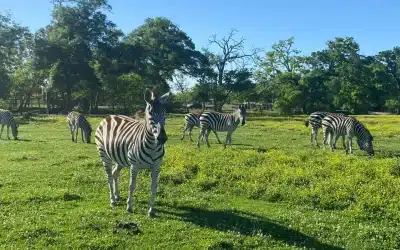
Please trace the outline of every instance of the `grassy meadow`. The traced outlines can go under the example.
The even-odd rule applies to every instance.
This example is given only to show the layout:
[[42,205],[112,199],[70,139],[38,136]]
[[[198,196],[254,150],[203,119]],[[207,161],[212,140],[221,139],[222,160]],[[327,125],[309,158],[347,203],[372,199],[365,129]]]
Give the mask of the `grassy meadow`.
[[[161,171],[156,206],[157,217],[147,218],[148,203],[150,196],[150,171],[140,172],[134,197],[134,214],[127,214],[126,209],[129,175],[126,169],[122,171],[120,185],[122,199],[115,210],[110,209],[108,190],[104,171],[96,151],[93,134],[91,144],[83,144],[79,136],[78,144],[72,143],[65,117],[55,115],[19,125],[19,141],[0,139],[0,248],[5,249],[236,249],[395,249],[400,247],[400,166],[398,158],[400,154],[400,116],[357,116],[369,129],[374,137],[375,158],[370,159],[353,143],[356,153],[347,156],[341,148],[341,140],[336,144],[339,148],[336,152],[312,147],[310,141],[310,129],[302,125],[307,116],[289,117],[249,117],[246,125],[237,129],[232,138],[233,147],[225,149],[217,143],[214,134],[210,134],[211,149],[203,143],[198,151],[195,142],[180,139],[183,122],[183,115],[170,115],[166,122],[166,127],[169,138]],[[90,117],[94,130],[102,118]],[[195,127],[192,138],[197,139],[199,129]],[[225,133],[220,133],[221,140],[225,141]],[[317,141],[322,142],[321,130]]]

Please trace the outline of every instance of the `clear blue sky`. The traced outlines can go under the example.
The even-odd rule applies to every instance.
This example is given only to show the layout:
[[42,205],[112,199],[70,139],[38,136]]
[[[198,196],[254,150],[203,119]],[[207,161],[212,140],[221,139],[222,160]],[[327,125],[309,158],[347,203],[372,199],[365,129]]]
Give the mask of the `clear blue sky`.
[[[296,47],[306,54],[326,47],[326,41],[337,36],[353,36],[360,45],[362,54],[373,54],[384,49],[389,49],[400,44],[400,0],[280,0],[274,1],[264,0],[205,0],[201,1],[185,0],[108,0],[114,9],[109,16],[124,32],[128,32],[141,25],[146,17],[164,16],[169,18],[188,34],[193,40],[198,48],[206,45],[211,34],[224,35],[232,28],[237,28],[240,35],[246,37],[246,47],[251,48],[252,46],[267,49],[276,41],[294,36],[296,40]],[[10,10],[14,20],[23,25],[28,26],[34,31],[50,23],[52,5],[49,0],[0,0],[0,12]]]

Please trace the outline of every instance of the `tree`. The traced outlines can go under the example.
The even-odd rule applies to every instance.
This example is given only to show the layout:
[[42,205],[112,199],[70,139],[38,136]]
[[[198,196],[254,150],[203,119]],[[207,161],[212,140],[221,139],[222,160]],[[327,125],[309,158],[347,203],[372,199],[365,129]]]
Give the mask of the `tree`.
[[45,71],[35,71],[32,66],[32,61],[28,61],[22,65],[13,72],[11,76],[12,81],[12,85],[10,93],[14,98],[19,100],[19,105],[18,110],[20,111],[28,105],[31,100],[32,96],[35,92],[39,94],[40,88],[39,86],[44,82],[46,75]]
[[383,86],[380,86],[384,91],[381,96],[386,96],[388,100],[386,101],[385,106],[396,109],[398,114],[400,114],[400,108],[397,106],[400,101],[400,47],[395,47],[391,50],[381,51],[375,58],[377,63],[374,65],[374,69],[375,77],[377,77],[379,83]]
[[159,91],[163,92],[169,90],[168,81],[172,81],[175,71],[180,71],[186,74],[194,76],[198,74],[197,69],[200,62],[204,60],[202,54],[194,48],[195,46],[190,37],[169,19],[161,17],[151,18],[146,19],[145,23],[133,31],[128,34],[124,40],[125,43],[132,45],[140,50],[144,61],[143,65],[137,72],[143,79],[147,79],[153,86],[158,86]]
[[183,99],[185,106],[186,112],[189,112],[188,107],[188,94],[189,96],[188,90],[189,84],[185,76],[182,72],[179,72],[175,74],[174,79],[173,86],[175,90],[179,91],[180,94]]
[[266,97],[271,101],[274,102],[274,106],[283,113],[292,113],[293,109],[301,107],[305,109],[304,100],[305,100],[304,93],[304,85],[301,84],[301,77],[303,69],[303,63],[304,59],[299,56],[300,51],[294,48],[294,38],[292,37],[286,40],[281,40],[277,43],[273,44],[271,50],[267,52],[264,58],[258,58],[258,64],[259,68],[256,73],[255,76],[262,92],[267,93]]
[[0,13],[0,98],[4,98],[8,96],[11,85],[11,73],[16,69],[23,64],[24,60],[28,57],[30,53],[30,49],[31,41],[32,36],[27,27],[23,27],[19,25],[12,21],[9,14],[4,15]]
[[122,33],[116,29],[116,25],[108,20],[102,10],[112,8],[108,5],[106,0],[77,0],[75,1],[53,1],[55,4],[52,23],[45,29],[40,30],[36,35],[35,48],[35,65],[37,69],[45,68],[50,70],[53,88],[62,93],[65,101],[65,108],[69,110],[73,91],[79,91],[84,94],[84,100],[88,98],[90,106],[84,105],[84,110],[90,110],[92,105],[93,93],[98,91],[100,80],[97,76],[93,66],[102,54],[103,50],[108,48],[108,44],[114,42]]
[[211,46],[215,46],[220,52],[213,53],[208,49],[204,49],[204,53],[208,60],[207,61],[203,61],[200,67],[202,83],[199,84],[209,84],[210,96],[213,98],[215,110],[221,111],[223,106],[231,95],[236,92],[241,92],[253,87],[253,84],[251,80],[252,72],[245,67],[248,63],[259,52],[256,48],[250,53],[245,53],[244,48],[245,38],[236,39],[237,30],[233,29],[229,32],[228,36],[218,39],[216,35],[212,36],[209,42]]

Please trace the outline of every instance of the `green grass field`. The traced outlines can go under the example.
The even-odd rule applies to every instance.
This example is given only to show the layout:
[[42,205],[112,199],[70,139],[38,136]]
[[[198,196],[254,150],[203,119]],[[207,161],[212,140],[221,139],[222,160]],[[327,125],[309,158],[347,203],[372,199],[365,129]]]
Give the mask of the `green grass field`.
[[[77,144],[72,143],[65,118],[59,116],[40,119],[20,126],[20,141],[0,140],[0,249],[44,248],[49,249],[289,249],[305,248],[326,249],[400,249],[400,166],[399,162],[400,116],[357,116],[366,125],[374,136],[375,157],[370,159],[356,147],[354,155],[346,155],[338,142],[339,150],[335,152],[313,148],[310,143],[310,128],[306,128],[302,122],[306,117],[291,117],[249,118],[247,123],[233,134],[233,147],[225,149],[217,143],[214,134],[210,135],[211,149],[203,145],[199,151],[194,142],[180,140],[183,118],[179,116],[169,116],[166,127],[169,138],[166,148],[166,155],[161,169],[156,206],[157,218],[147,218],[147,211],[150,194],[150,171],[140,171],[134,201],[134,214],[127,214],[126,209],[129,175],[127,170],[122,171],[120,186],[122,199],[116,209],[112,210],[109,205],[109,197],[104,170],[99,160],[92,134],[92,144],[84,144],[79,140]],[[102,118],[89,118],[95,129]],[[195,128],[193,134],[196,139],[199,130]],[[318,138],[321,144],[322,138],[321,131]],[[221,140],[226,138],[221,132]]]

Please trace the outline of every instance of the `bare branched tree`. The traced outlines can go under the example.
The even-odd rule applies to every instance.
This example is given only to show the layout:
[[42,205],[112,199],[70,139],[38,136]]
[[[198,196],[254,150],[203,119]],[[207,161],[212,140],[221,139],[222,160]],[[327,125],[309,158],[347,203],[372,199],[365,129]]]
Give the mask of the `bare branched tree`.
[[255,49],[250,53],[246,53],[244,49],[244,44],[245,40],[242,36],[240,39],[236,39],[235,36],[238,32],[236,29],[233,29],[229,32],[228,36],[218,39],[216,35],[213,35],[210,40],[209,39],[210,44],[215,44],[223,51],[219,54],[217,54],[217,60],[216,65],[218,72],[218,85],[222,85],[225,70],[228,64],[232,63],[239,67],[243,67],[248,64],[249,60],[254,60],[256,55],[259,53],[260,49]]
[[[232,29],[227,35],[219,39],[215,34],[209,39],[209,43],[211,46],[215,46],[218,52],[214,53],[206,49],[205,52],[213,71],[215,70],[215,79],[210,83],[211,95],[214,101],[214,106],[217,111],[221,111],[224,104],[229,98],[234,91],[241,91],[233,85],[243,84],[244,78],[242,77],[246,75],[245,71],[249,71],[248,67],[250,63],[255,61],[256,57],[260,50],[254,48],[249,52],[247,52],[244,45],[246,40],[242,37],[236,39],[238,30]],[[247,78],[250,76],[247,73]],[[237,80],[242,81],[242,82],[237,82]]]
[[189,85],[189,84],[185,76],[182,72],[179,72],[174,75],[173,87],[176,88],[174,89],[180,92],[184,98],[185,106],[186,111],[188,112],[188,108],[187,97],[185,96],[185,92],[187,92]]

